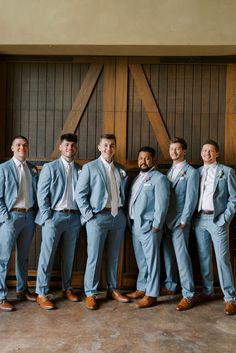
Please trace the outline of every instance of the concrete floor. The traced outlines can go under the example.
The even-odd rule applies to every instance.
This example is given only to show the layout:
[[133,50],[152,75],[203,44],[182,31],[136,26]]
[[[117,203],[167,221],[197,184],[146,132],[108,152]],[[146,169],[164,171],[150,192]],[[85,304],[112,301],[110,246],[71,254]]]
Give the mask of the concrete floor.
[[226,316],[223,311],[223,300],[218,297],[214,301],[197,305],[187,312],[176,312],[175,305],[181,296],[161,297],[157,306],[146,309],[136,309],[135,303],[123,304],[110,300],[106,301],[101,293],[100,309],[96,311],[88,311],[83,302],[73,303],[61,299],[59,290],[54,292],[54,298],[58,309],[51,311],[46,311],[40,308],[37,304],[29,302],[16,300],[14,291],[10,289],[9,298],[16,306],[16,311],[7,313],[0,310],[0,353],[7,353],[89,353],[209,353],[231,353],[236,351],[236,316]]

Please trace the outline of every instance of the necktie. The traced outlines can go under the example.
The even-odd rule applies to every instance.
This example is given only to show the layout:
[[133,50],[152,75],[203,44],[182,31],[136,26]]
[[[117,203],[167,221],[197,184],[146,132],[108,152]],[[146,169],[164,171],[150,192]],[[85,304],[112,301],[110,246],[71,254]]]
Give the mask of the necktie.
[[72,176],[72,165],[70,164],[68,164],[67,177],[67,184],[66,188],[67,188],[66,192],[67,198],[67,205],[68,209],[71,209],[72,207],[73,202],[73,198],[72,181],[73,183]]
[[201,178],[200,191],[200,196],[198,206],[198,212],[200,212],[202,208],[202,204],[205,187],[205,184],[207,177],[209,169],[208,167],[203,169],[205,170],[204,171]]
[[29,186],[28,173],[26,168],[26,164],[25,163],[21,163],[20,168],[20,189],[19,194],[20,192],[20,197],[25,200],[25,207],[27,210],[30,206],[29,193]]
[[113,167],[111,167],[110,170],[110,180],[111,198],[111,214],[114,218],[118,213],[118,199],[117,186],[114,171]]

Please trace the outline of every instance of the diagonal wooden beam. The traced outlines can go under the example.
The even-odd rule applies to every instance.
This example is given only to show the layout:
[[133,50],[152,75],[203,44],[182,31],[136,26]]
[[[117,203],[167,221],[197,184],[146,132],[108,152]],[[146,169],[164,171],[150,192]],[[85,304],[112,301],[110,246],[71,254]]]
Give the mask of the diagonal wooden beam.
[[[95,86],[102,70],[104,64],[99,64],[93,63],[95,64],[91,64],[84,80],[82,84],[79,92],[72,106],[72,108],[66,120],[63,128],[60,135],[67,133],[75,132],[80,121],[83,115],[85,109],[88,103]],[[57,141],[53,152],[50,157],[53,159],[57,158],[59,153],[60,136]]]
[[129,68],[132,76],[134,80],[134,84],[138,94],[142,102],[150,122],[156,138],[159,144],[162,153],[165,159],[169,159],[169,136],[165,126],[159,110],[148,83],[141,65],[139,64],[129,64]]

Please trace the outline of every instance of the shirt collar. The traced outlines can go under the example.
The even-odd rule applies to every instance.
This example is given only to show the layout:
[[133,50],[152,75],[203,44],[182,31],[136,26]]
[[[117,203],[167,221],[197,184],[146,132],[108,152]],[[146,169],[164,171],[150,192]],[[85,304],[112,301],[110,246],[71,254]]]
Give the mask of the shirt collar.
[[18,167],[23,164],[23,165],[26,164],[26,160],[22,161],[20,161],[16,158],[13,156],[12,158],[17,167]]
[[100,158],[106,169],[109,169],[114,167],[114,164],[112,160],[110,163],[105,160],[101,155]]
[[204,171],[206,169],[215,169],[217,166],[217,162],[215,162],[213,163],[208,165],[204,165],[203,167]]
[[69,163],[72,167],[74,164],[74,160],[70,162],[66,161],[62,156],[60,157],[63,164],[66,169],[69,165]]
[[155,166],[153,166],[148,172],[144,172],[140,171],[139,175],[143,177],[149,175],[149,173],[155,169]]
[[172,165],[172,168],[177,169],[183,169],[181,168],[185,167],[186,163],[187,164],[186,160],[185,160],[181,162],[176,164],[177,165]]

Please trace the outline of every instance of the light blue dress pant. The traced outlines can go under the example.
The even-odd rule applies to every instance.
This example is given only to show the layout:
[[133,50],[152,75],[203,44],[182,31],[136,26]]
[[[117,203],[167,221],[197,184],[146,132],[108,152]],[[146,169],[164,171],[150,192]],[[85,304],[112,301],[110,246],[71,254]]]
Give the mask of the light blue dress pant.
[[165,283],[166,288],[173,290],[176,290],[177,285],[176,278],[175,270],[177,261],[177,265],[183,297],[186,298],[192,299],[194,295],[194,286],[192,266],[191,260],[189,254],[188,248],[189,240],[189,226],[186,225],[184,229],[182,229],[178,226],[171,230],[166,227],[164,236],[163,237],[163,248],[166,271],[167,277]]
[[218,226],[213,222],[213,215],[204,215],[195,216],[195,220],[194,224],[199,257],[200,267],[203,283],[203,290],[205,294],[213,294],[213,280],[212,257],[212,242],[214,248],[218,272],[220,284],[224,297],[224,301],[236,301],[236,297],[232,270],[230,261],[228,225]]
[[139,230],[135,228],[135,224],[132,227],[132,234],[133,246],[136,260],[139,272],[138,273],[137,283],[136,286],[137,290],[144,291],[147,296],[158,297],[160,293],[160,247],[162,235],[162,231],[156,232],[152,230],[148,232],[144,233],[139,229]]
[[74,257],[77,243],[81,226],[80,217],[79,213],[77,214],[69,214],[54,210],[52,218],[46,220],[42,227],[42,240],[37,273],[36,293],[40,295],[46,295],[49,290],[49,285],[55,255],[60,239],[61,241],[61,265],[62,287],[63,290],[71,289],[71,281]]
[[87,252],[88,256],[86,266],[84,281],[84,287],[86,296],[96,295],[99,282],[104,248],[106,242],[107,263],[106,261],[106,272],[107,288],[109,292],[117,288],[117,272],[121,243],[124,237],[124,233],[126,224],[126,218],[123,209],[120,208],[116,217],[113,217],[109,211],[104,210],[96,215],[86,223],[87,237]]
[[14,212],[16,211],[9,212],[9,218],[0,225],[0,300],[5,299],[7,295],[6,279],[9,261],[13,248],[16,244],[16,277],[17,283],[16,288],[17,292],[24,291],[27,287],[28,271],[29,253],[32,240],[34,234],[35,226],[34,220],[35,218],[35,213],[33,210],[28,212]]

